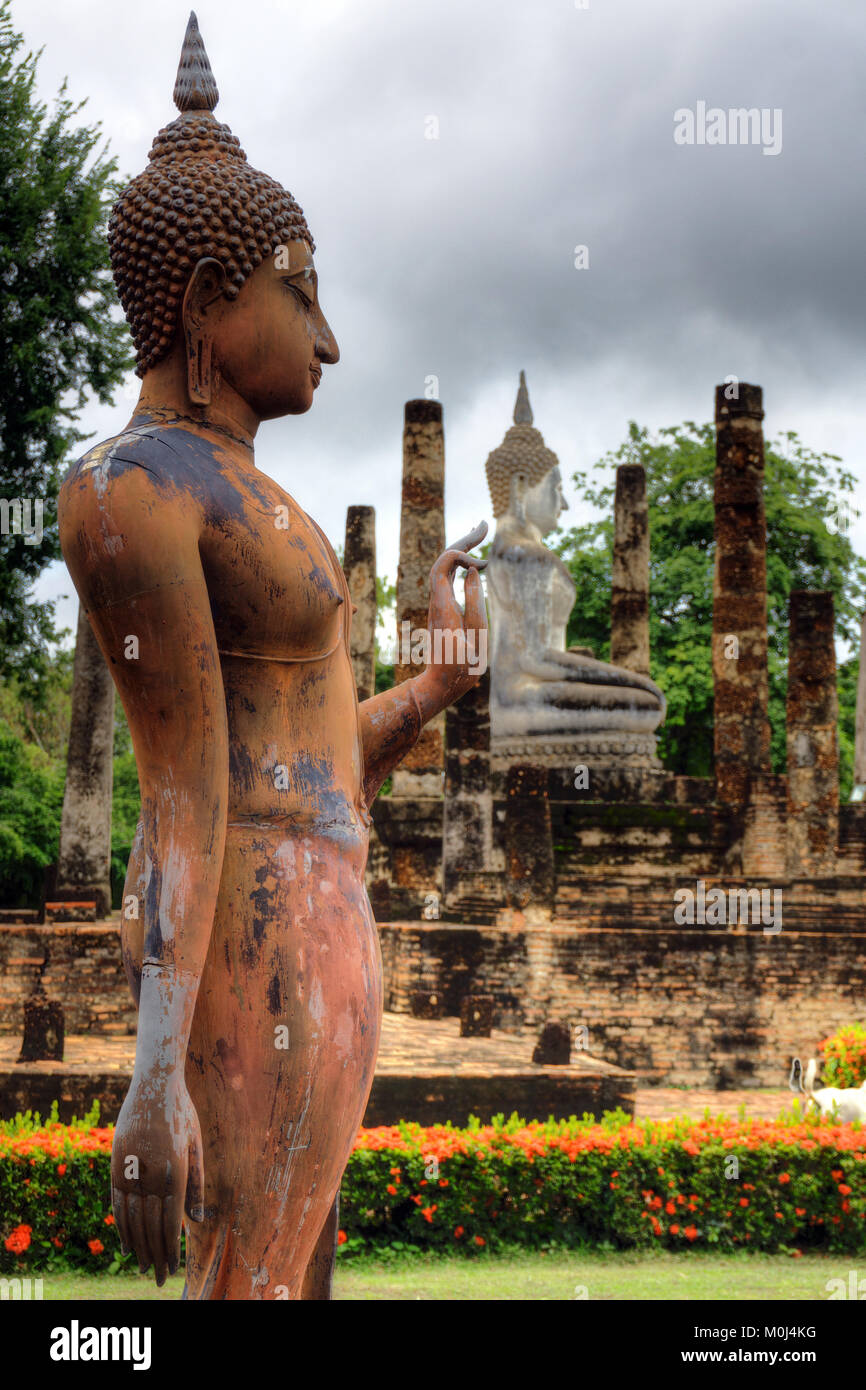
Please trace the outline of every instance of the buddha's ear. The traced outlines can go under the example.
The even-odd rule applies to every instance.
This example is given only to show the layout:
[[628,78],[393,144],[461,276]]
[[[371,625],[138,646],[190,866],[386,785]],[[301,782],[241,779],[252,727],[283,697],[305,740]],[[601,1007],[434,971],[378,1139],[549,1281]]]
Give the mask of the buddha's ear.
[[187,360],[188,393],[192,403],[206,405],[211,402],[213,331],[216,315],[208,310],[222,297],[226,279],[224,267],[216,258],[204,258],[199,260],[192,273],[185,292],[182,307],[182,319]]
[[511,474],[509,489],[509,511],[519,522],[525,522],[525,512],[524,501],[527,479],[525,473],[517,471]]

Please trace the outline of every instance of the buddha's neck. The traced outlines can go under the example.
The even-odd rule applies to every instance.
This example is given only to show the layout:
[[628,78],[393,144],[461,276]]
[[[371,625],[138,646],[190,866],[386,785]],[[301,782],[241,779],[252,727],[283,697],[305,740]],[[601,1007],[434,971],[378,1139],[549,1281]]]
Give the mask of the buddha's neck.
[[166,421],[172,418],[191,423],[230,439],[252,454],[254,441],[260,420],[243,398],[220,377],[218,370],[214,372],[212,401],[203,405],[192,402],[189,397],[185,359],[175,353],[145,374],[132,422],[142,416]]

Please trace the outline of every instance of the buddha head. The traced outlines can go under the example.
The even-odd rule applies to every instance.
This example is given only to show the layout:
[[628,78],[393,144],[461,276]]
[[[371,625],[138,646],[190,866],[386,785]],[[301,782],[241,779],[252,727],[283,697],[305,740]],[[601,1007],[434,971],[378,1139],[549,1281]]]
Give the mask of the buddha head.
[[489,454],[486,464],[486,473],[494,514],[499,524],[524,530],[534,528],[543,537],[556,528],[560,514],[567,506],[562,489],[562,479],[556,454],[545,446],[542,434],[535,428],[524,375],[521,370],[519,388],[513,416],[514,424],[507,432],[501,445]]
[[187,28],[174,93],[180,116],[160,131],[152,147],[147,168],[124,189],[113,210],[107,235],[117,290],[132,331],[139,377],[183,367],[189,403],[204,407],[226,385],[241,398],[259,420],[309,410],[324,363],[336,363],[340,353],[319,305],[313,241],[302,211],[290,193],[269,176],[250,167],[236,137],[213,116],[218,92],[193,12]]

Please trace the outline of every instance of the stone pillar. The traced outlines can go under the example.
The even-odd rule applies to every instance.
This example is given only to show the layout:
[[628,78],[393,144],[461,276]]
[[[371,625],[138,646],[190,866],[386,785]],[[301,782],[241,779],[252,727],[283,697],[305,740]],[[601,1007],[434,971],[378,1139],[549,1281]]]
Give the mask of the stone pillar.
[[[406,402],[403,438],[403,468],[399,566],[397,579],[396,612],[398,649],[402,647],[404,634],[428,629],[429,576],[432,565],[445,548],[444,511],[444,437],[441,402],[423,399]],[[416,744],[392,775],[393,796],[441,796],[444,761],[444,718],[440,715],[426,726]],[[395,667],[395,684],[421,672],[423,665],[411,663],[411,653],[405,650],[397,650],[402,659]]]
[[797,591],[790,594],[787,712],[788,801],[787,808],[787,872],[795,877],[826,876],[835,872],[839,814],[838,777],[838,710],[834,632],[834,604],[831,592]]
[[493,809],[490,764],[489,671],[486,671],[477,685],[446,711],[445,797],[443,820],[443,894],[447,908],[459,892],[462,882],[468,875],[491,870],[493,849]]
[[505,826],[506,854],[506,888],[509,905],[525,914],[527,921],[550,919],[554,900],[555,880],[552,825],[549,797],[547,769],[536,765],[515,765],[508,769],[506,789]]
[[343,567],[354,609],[351,628],[350,649],[359,702],[368,699],[375,693],[377,604],[376,599],[376,566],[375,509],[370,506],[350,506],[347,511]]
[[866,611],[861,617],[861,627],[858,682],[856,708],[855,737],[852,801],[866,801]]
[[55,892],[57,899],[95,900],[97,918],[109,915],[111,907],[110,872],[115,687],[84,610],[80,606],[74,659],[70,729]]
[[610,663],[646,675],[650,673],[649,612],[649,574],[650,552],[645,470],[642,465],[625,464],[618,466],[616,477],[614,545],[613,553]]
[[766,558],[766,524],[763,492],[764,464],[762,388],[739,382],[737,399],[726,399],[731,386],[716,387],[715,553],[713,629],[713,668],[715,699],[715,770],[718,801],[737,813],[746,807],[751,777],[771,774],[768,696]]

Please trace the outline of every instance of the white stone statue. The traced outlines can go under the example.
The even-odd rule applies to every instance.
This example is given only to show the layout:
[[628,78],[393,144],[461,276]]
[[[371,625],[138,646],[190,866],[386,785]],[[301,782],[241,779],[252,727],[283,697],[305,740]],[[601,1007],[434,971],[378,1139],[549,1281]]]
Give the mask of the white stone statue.
[[647,676],[594,659],[585,649],[566,650],[566,629],[577,591],[564,560],[547,548],[543,538],[554,530],[565,508],[558,460],[535,428],[523,371],[511,426],[501,445],[488,456],[486,471],[497,527],[486,572],[491,628],[490,669],[491,748],[494,754],[558,764],[565,757],[585,755],[607,761],[657,767],[654,732],[665,717],[665,698],[656,684]]

